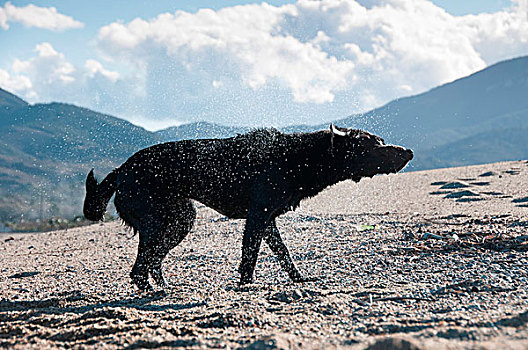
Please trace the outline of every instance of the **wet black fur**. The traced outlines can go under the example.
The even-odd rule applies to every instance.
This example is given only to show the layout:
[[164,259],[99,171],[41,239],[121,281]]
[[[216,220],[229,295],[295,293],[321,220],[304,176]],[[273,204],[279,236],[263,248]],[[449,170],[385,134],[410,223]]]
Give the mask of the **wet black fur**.
[[188,140],[159,144],[139,151],[112,172],[98,185],[92,170],[86,179],[85,218],[96,221],[102,220],[108,201],[115,191],[115,207],[124,222],[139,233],[138,255],[131,273],[132,281],[141,289],[150,289],[149,275],[161,286],[165,285],[161,270],[162,262],[168,252],[179,244],[192,228],[196,213],[191,199],[196,200],[230,218],[246,220],[242,246],[242,260],[239,268],[241,284],[251,283],[262,239],[268,244],[291,279],[297,282],[305,280],[295,266],[275,224],[276,217],[297,207],[302,199],[313,196],[329,186],[347,179],[356,181],[382,173],[392,173],[401,170],[412,157],[412,152],[402,147],[385,145],[381,138],[363,131],[334,128],[332,132],[327,130],[310,133],[284,134],[273,129],[262,129],[227,139]]

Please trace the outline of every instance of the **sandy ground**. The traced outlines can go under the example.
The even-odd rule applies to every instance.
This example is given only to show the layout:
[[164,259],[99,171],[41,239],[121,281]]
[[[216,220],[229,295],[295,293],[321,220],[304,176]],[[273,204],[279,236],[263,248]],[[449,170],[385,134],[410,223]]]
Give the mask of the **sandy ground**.
[[129,283],[128,275],[135,258],[137,239],[117,223],[97,224],[83,228],[35,234],[5,234],[0,237],[0,348],[240,348],[263,349],[314,348],[387,349],[528,348],[528,258],[528,163],[521,161],[377,177],[356,183],[342,183],[303,203],[299,209],[280,218],[277,224],[300,270],[319,280],[302,284],[291,283],[268,248],[264,246],[259,257],[255,283],[242,289],[237,286],[243,220],[230,221],[201,206],[194,230],[165,260],[164,272],[170,286],[165,293],[140,294]]

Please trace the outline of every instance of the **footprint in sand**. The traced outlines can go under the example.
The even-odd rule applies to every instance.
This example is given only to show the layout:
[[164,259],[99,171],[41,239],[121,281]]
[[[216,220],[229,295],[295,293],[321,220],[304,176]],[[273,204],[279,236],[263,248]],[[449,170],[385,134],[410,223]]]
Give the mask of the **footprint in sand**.
[[528,203],[528,197],[525,197],[521,198],[517,198],[512,200],[512,203]]
[[484,194],[494,196],[504,196],[504,193],[500,192],[491,191],[487,192],[482,192],[482,194]]
[[452,193],[451,192],[450,190],[444,190],[442,191],[435,191],[428,193],[431,195],[440,195]]
[[[462,180],[458,181],[442,181],[432,182],[431,185],[436,186],[440,186],[438,191],[430,192],[430,195],[445,195],[444,198],[454,198],[458,202],[467,202],[481,200],[484,198],[475,198],[480,196],[480,194],[470,190],[454,191],[455,190],[467,188],[471,187],[470,184]],[[476,180],[472,178],[464,179],[469,181]],[[479,182],[479,184],[484,185],[484,182]]]
[[483,173],[478,176],[481,177],[487,177],[499,175],[500,174],[496,174],[498,173],[492,171],[488,171],[488,172]]
[[[483,192],[479,193],[466,188],[474,186],[486,186],[490,185],[490,181],[474,181],[474,178],[469,178],[465,179],[459,179],[459,181],[439,181],[430,183],[433,186],[440,186],[439,190],[430,192],[429,195],[444,195],[444,198],[450,198],[455,199],[456,202],[472,202],[486,200],[480,195],[504,196],[504,193],[498,192]],[[498,174],[491,172],[490,172],[479,175],[482,176],[493,176]],[[528,202],[528,197],[525,201]],[[469,183],[465,181],[472,181]]]
[[479,186],[486,186],[490,184],[490,182],[485,181],[481,181],[479,182],[473,182],[469,183],[472,185]]
[[484,198],[466,197],[462,197],[464,198],[459,198],[455,201],[458,202],[471,202],[480,201],[484,200]]
[[441,186],[440,189],[452,189],[467,188],[471,186],[467,183],[463,181],[456,181],[452,182],[449,182]]
[[477,193],[470,190],[462,190],[464,191],[453,192],[448,194],[443,198],[453,198],[472,197],[477,197],[481,195]]

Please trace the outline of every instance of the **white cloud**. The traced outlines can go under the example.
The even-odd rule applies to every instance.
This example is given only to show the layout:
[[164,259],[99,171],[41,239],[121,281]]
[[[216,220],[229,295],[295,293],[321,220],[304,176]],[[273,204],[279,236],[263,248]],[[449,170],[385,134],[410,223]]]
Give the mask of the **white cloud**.
[[168,128],[168,127],[179,126],[188,122],[183,120],[177,121],[173,117],[163,118],[159,118],[159,117],[155,119],[137,115],[127,115],[127,120],[133,124],[140,126],[150,131],[155,131]]
[[502,59],[528,54],[528,9],[525,1],[519,3],[513,7],[511,11],[491,14],[470,15],[457,19],[457,25],[463,34],[472,44],[475,50],[478,51],[487,62],[495,62]]
[[[124,97],[114,91],[120,83],[118,72],[105,69],[101,63],[93,59],[88,59],[84,66],[77,67],[66,59],[64,54],[56,51],[50,43],[44,42],[35,46],[36,56],[26,60],[15,59],[11,67],[11,74],[5,70],[0,70],[0,86],[5,89],[17,94],[31,102],[40,102],[53,101],[68,102],[99,109],[104,109],[110,105],[117,105],[115,99]],[[119,112],[115,108],[112,112]]]
[[22,24],[27,27],[33,27],[59,31],[72,28],[81,28],[85,25],[81,22],[76,20],[69,16],[59,13],[55,7],[40,7],[32,4],[22,7],[18,7],[11,4],[10,2],[6,2],[4,7],[0,7],[0,27],[6,30],[10,28],[8,22],[17,22]]
[[21,75],[16,75],[12,76],[7,70],[0,69],[0,87],[7,90],[11,92],[16,92],[24,95],[25,96],[36,97],[34,91],[32,91],[32,85],[31,81],[27,76]]
[[331,102],[333,98],[332,90],[345,87],[347,76],[354,66],[352,62],[341,61],[329,56],[313,43],[305,43],[290,35],[274,35],[285,15],[297,15],[297,9],[290,5],[277,8],[264,3],[260,5],[241,6],[223,9],[217,12],[210,10],[202,10],[195,14],[180,12],[174,14],[163,14],[150,21],[136,19],[126,25],[121,23],[113,23],[100,29],[99,44],[111,55],[123,56],[131,62],[146,66],[153,55],[164,55],[178,59],[188,72],[198,69],[210,69],[212,73],[220,67],[214,62],[206,67],[202,65],[208,54],[219,57],[221,61],[227,60],[237,66],[236,74],[247,87],[257,90],[271,80],[276,80],[292,90],[296,102]]
[[[144,72],[146,85],[144,93],[167,105],[154,107],[165,112],[191,112],[198,118],[205,115],[183,105],[196,103],[192,97],[187,102],[177,93],[187,85],[195,86],[213,86],[217,92],[205,88],[194,92],[204,94],[204,103],[198,103],[195,108],[209,109],[213,103],[208,95],[217,94],[215,100],[229,98],[228,107],[240,101],[218,94],[229,89],[235,94],[250,96],[256,104],[264,97],[281,96],[273,102],[294,104],[285,114],[297,113],[307,106],[305,112],[323,110],[319,105],[335,112],[347,114],[374,107],[393,98],[419,92],[472,73],[500,60],[528,53],[528,21],[520,3],[505,12],[457,17],[426,0],[397,0],[377,1],[329,0],[325,1],[301,0],[294,5],[276,7],[266,4],[231,7],[216,11],[202,10],[194,14],[182,12],[162,14],[150,20],[136,19],[128,23],[117,22],[101,28],[98,37],[98,46],[106,56],[135,67]],[[162,92],[176,98],[163,101],[154,96]]]
[[99,62],[93,59],[88,59],[85,64],[85,68],[88,70],[88,76],[89,78],[93,78],[98,74],[100,74],[106,78],[113,82],[116,82],[119,78],[119,73],[117,72],[104,69],[102,64]]
[[76,68],[69,62],[65,58],[63,54],[56,51],[50,43],[46,42],[36,45],[35,50],[39,55],[26,61],[16,59],[13,64],[12,68],[15,73],[21,73],[32,77],[36,90],[45,90],[45,88],[51,88],[55,89],[60,87],[64,87],[75,82],[76,78]]

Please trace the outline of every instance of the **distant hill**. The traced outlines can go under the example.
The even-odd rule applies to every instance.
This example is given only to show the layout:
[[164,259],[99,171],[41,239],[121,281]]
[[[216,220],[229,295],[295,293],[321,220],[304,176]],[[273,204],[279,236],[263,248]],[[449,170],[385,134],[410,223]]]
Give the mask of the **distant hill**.
[[[81,213],[85,175],[93,166],[101,177],[139,149],[159,142],[185,139],[229,137],[250,130],[243,127],[224,126],[206,122],[198,122],[170,128],[153,133],[121,119],[69,104],[55,103],[31,105],[7,91],[0,89],[0,221],[25,217],[49,217],[53,215],[72,216]],[[336,125],[366,129],[381,135],[389,142],[405,145],[414,149],[416,155],[409,170],[415,170],[493,162],[528,158],[528,56],[496,64],[474,74],[415,96],[401,98],[366,113],[355,115],[336,121]],[[316,126],[300,125],[283,128],[284,132],[310,131],[329,127],[325,124]]]
[[[354,115],[338,121],[338,125],[365,128],[384,136],[389,141],[403,144],[416,150],[417,157],[412,161],[414,169],[435,168],[456,165],[465,165],[483,163],[498,160],[513,160],[520,156],[527,159],[528,153],[518,153],[526,143],[512,143],[500,149],[503,158],[498,159],[493,148],[509,129],[528,128],[528,57],[521,57],[496,64],[469,76],[441,86],[419,95],[398,99],[381,107],[360,115]],[[474,141],[477,135],[486,135],[486,139],[478,143],[488,151],[475,152],[474,147],[466,147],[468,140]]]
[[82,200],[84,193],[83,184],[85,176],[91,167],[95,167],[98,174],[104,174],[127,158],[137,150],[160,141],[156,135],[123,120],[72,105],[57,103],[29,105],[5,92],[0,90],[0,219],[20,218],[21,215],[32,218],[56,215],[72,216],[80,213]]
[[28,103],[15,95],[12,94],[7,91],[0,88],[0,109],[7,110],[15,108],[24,107],[28,105]]
[[528,131],[528,127],[521,127],[517,128],[501,128],[497,130],[491,130],[476,134],[469,137],[440,146],[436,147],[429,151],[420,154],[420,166],[424,169],[428,169],[459,166],[464,166],[470,164],[481,164],[509,160],[517,160],[528,159],[528,143],[527,139]]
[[246,133],[251,128],[229,126],[225,126],[218,124],[206,122],[202,121],[203,122],[197,122],[186,124],[180,126],[167,128],[168,129],[161,130],[156,133],[163,141],[173,141],[187,139],[210,138],[222,138],[235,136],[238,134]]
[[[245,133],[251,130],[253,128],[246,127],[228,126],[203,121],[180,125],[176,127],[172,127],[155,132],[163,141],[174,141],[186,139],[213,138],[223,138],[230,137]],[[315,130],[321,127],[318,126],[302,125],[294,125],[282,128],[280,130],[286,133],[301,132],[306,132]],[[328,125],[322,127],[327,129]]]

